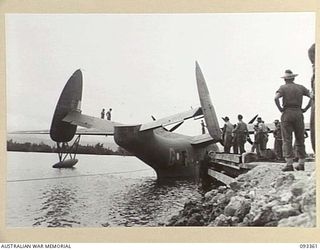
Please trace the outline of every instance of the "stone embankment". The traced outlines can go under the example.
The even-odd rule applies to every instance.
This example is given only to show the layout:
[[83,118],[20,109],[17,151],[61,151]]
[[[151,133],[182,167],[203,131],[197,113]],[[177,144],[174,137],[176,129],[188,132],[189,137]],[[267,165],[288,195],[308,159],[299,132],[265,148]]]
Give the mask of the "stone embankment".
[[238,177],[235,182],[231,183],[229,189],[225,186],[221,186],[208,192],[200,199],[191,200],[185,204],[184,209],[177,215],[172,217],[166,226],[256,226],[301,227],[316,227],[316,185],[315,162],[310,162],[306,163],[306,171],[281,172],[281,168],[283,164],[275,163],[262,163],[247,173]]

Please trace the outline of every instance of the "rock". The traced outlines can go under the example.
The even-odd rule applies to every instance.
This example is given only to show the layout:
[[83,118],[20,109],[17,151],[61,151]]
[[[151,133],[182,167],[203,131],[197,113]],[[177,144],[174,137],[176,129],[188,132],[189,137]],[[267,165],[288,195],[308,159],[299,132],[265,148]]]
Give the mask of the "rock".
[[181,218],[172,225],[174,226],[187,226],[187,225],[188,222],[186,218]]
[[275,187],[279,187],[284,185],[287,184],[291,184],[295,178],[293,174],[291,173],[284,175],[279,177],[279,178],[276,179]]
[[296,216],[283,219],[279,221],[278,226],[281,227],[316,227],[316,222],[315,218],[311,218],[306,214],[301,214],[298,216]]
[[193,214],[189,220],[187,222],[187,226],[202,226],[203,224],[203,219],[201,215],[202,214],[197,213],[195,214]]
[[264,225],[267,227],[274,227],[278,226],[278,221],[271,221],[267,223]]
[[236,193],[232,190],[231,189],[227,190],[227,192],[225,194],[225,196],[229,198],[230,200],[232,196],[233,197]]
[[251,224],[251,225],[256,226],[263,226],[268,223],[275,220],[274,217],[274,215],[271,209],[262,210],[262,211],[256,215]]
[[286,203],[288,203],[292,198],[292,194],[289,192],[284,192],[278,196],[281,196],[279,197],[281,202]]
[[232,197],[229,203],[225,208],[224,210],[224,214],[227,216],[234,216],[238,217],[241,222],[242,220],[246,214],[250,211],[251,206],[249,201],[243,197],[237,196],[236,197]]
[[224,193],[222,192],[226,191],[227,187],[225,186],[219,186],[218,188],[218,192],[220,193]]
[[210,191],[206,193],[205,193],[204,197],[205,201],[209,201],[213,199],[212,198],[216,196],[218,194],[218,190],[214,189]]
[[291,189],[291,192],[293,196],[298,196],[302,195],[302,192],[303,194],[305,184],[301,182],[297,182],[299,183],[294,184]]
[[218,205],[222,202],[221,201],[225,199],[225,195],[221,193],[218,193],[215,197],[214,196],[210,202],[212,204],[217,203]]
[[287,218],[291,216],[296,216],[302,213],[290,204],[285,204],[287,205],[279,205],[272,208],[272,210],[274,214],[278,221],[284,218]]
[[231,224],[231,218],[230,216],[228,217],[223,214],[220,215],[216,218],[215,219],[212,223],[209,224],[209,226],[230,226]]
[[[316,176],[314,171],[310,174],[311,178],[307,176],[307,171],[297,171],[283,173],[277,163],[260,163],[257,167],[240,176],[231,184],[231,188],[222,186],[207,193],[203,196],[186,203],[183,210],[178,215],[170,220],[170,225],[180,226],[184,226],[188,225],[193,226],[207,225],[212,226],[274,226],[314,227],[316,223],[316,193],[315,180]],[[307,170],[314,169],[313,165],[306,163]]]
[[237,181],[233,181],[235,182],[232,182],[229,184],[230,188],[234,191],[239,191],[241,188],[241,183]]
[[275,199],[271,201],[264,206],[264,208],[268,209],[272,209],[272,207],[279,205],[279,201]]
[[187,214],[189,216],[196,213],[200,213],[201,209],[198,207],[194,207],[190,209]]
[[249,200],[245,199],[242,204],[241,208],[238,211],[237,209],[234,215],[239,218],[240,221],[242,221],[245,216],[245,215],[249,213],[251,208],[251,205]]
[[240,219],[236,216],[232,216],[231,219],[231,224],[232,226],[236,226],[238,223],[239,225]]

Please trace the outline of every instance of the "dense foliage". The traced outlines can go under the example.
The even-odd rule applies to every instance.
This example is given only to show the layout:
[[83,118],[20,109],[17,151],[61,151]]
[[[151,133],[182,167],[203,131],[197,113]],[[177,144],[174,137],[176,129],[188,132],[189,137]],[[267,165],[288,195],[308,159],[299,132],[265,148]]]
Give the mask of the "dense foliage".
[[[7,141],[7,151],[33,152],[47,152],[54,153],[58,152],[56,146],[52,147],[42,142],[40,144],[27,142],[23,143],[16,142],[12,140],[8,140],[10,141]],[[98,143],[94,145],[79,145],[77,151],[78,154],[89,154],[110,155],[131,155],[127,151],[120,147],[115,151],[109,148],[107,148],[103,147],[103,143]]]

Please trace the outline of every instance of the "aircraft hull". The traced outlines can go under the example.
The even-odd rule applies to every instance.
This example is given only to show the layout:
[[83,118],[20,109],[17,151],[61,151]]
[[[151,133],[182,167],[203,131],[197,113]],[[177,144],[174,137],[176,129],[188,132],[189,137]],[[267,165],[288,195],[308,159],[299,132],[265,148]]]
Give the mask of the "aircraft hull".
[[197,178],[199,175],[199,158],[197,150],[190,144],[190,137],[169,132],[168,132],[161,128],[147,131],[139,132],[140,126],[128,126],[124,127],[116,127],[114,137],[117,144],[122,147],[153,168],[157,174],[158,179],[168,178],[191,177]]

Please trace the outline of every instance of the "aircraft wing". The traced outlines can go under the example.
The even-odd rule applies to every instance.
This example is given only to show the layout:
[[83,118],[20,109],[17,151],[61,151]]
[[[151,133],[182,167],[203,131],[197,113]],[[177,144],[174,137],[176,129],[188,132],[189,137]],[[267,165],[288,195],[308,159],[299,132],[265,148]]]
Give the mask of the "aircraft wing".
[[154,129],[163,126],[165,126],[179,122],[182,122],[187,119],[198,116],[203,114],[202,111],[201,107],[193,109],[183,112],[173,115],[163,118],[147,123],[141,125],[143,126],[140,127],[140,131],[146,131],[144,130]]
[[50,130],[31,130],[27,131],[18,131],[8,132],[8,134],[50,134]]
[[[274,123],[267,123],[265,124],[269,129],[268,133],[269,132],[273,132],[275,128],[275,127]],[[247,124],[248,130],[250,134],[253,134],[254,132],[254,124]],[[310,123],[305,123],[305,130],[308,130],[306,131],[310,130]]]
[[87,128],[88,129],[81,129],[77,130],[77,134],[99,135],[113,135],[114,133],[114,128],[115,126],[119,126],[122,124],[102,119],[82,114],[80,112],[76,111],[72,111],[65,117],[64,117],[62,121],[75,125]]
[[[78,128],[75,134],[78,135],[113,135],[110,131],[106,131],[93,128],[88,129],[86,128],[80,128],[79,130]],[[29,130],[27,131],[18,131],[8,132],[8,134],[24,134],[37,135],[35,134],[42,135],[48,135],[50,134],[50,130]]]

